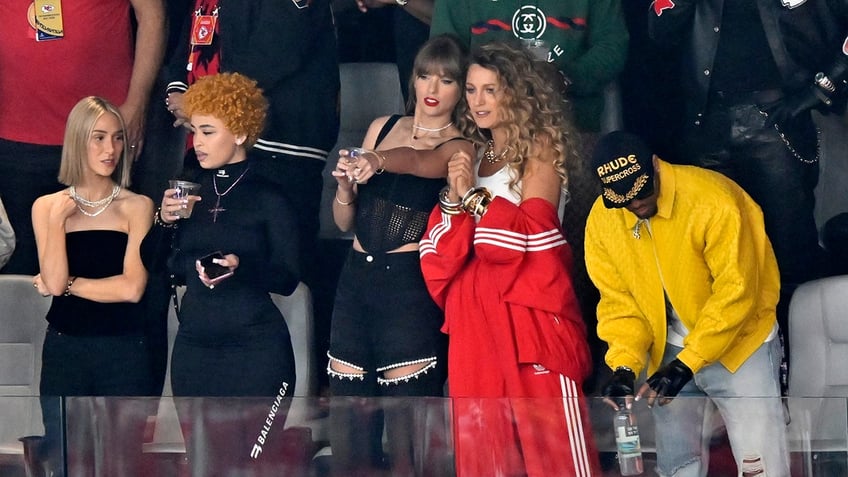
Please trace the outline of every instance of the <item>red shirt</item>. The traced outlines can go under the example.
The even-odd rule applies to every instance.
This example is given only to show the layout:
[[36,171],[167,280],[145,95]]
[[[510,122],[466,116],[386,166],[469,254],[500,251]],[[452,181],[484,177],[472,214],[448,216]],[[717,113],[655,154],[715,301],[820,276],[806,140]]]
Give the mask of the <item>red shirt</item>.
[[3,31],[0,43],[0,138],[33,144],[62,145],[66,120],[71,109],[83,97],[93,95],[100,96],[119,106],[125,101],[129,86],[133,63],[134,43],[130,20],[131,3],[127,0],[67,0],[61,3],[64,38],[39,42],[35,41],[35,32],[27,17],[32,0],[0,0],[0,20]]

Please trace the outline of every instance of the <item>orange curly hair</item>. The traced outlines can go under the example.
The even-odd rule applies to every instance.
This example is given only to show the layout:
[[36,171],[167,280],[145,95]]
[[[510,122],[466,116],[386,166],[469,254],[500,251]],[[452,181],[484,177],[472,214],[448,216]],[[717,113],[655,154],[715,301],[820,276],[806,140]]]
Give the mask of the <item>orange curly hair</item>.
[[221,120],[235,136],[246,135],[245,147],[249,148],[253,146],[263,130],[268,108],[268,103],[256,81],[238,73],[222,73],[214,75],[202,77],[189,87],[184,96],[184,108],[187,116],[198,114],[212,116]]

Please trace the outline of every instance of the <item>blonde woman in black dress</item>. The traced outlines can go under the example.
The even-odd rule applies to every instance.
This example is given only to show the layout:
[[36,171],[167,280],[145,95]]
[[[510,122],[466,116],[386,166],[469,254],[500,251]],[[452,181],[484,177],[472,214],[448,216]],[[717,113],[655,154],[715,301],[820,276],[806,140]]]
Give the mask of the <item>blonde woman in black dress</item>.
[[[58,418],[58,396],[147,396],[156,392],[144,335],[144,314],[137,304],[145,290],[147,274],[140,257],[140,244],[151,226],[154,207],[150,199],[127,190],[130,167],[124,142],[125,127],[117,107],[98,97],[86,97],[75,105],[67,120],[59,178],[69,188],[38,198],[33,205],[32,214],[40,271],[33,279],[33,285],[43,295],[53,295],[53,301],[46,318],[49,324],[44,344],[40,386],[48,447],[53,449],[60,432]],[[131,429],[109,422],[122,403],[107,399],[107,415],[98,435],[107,436],[110,431],[121,432],[125,441],[140,449],[143,421],[130,423]],[[110,462],[125,463],[117,454]]]

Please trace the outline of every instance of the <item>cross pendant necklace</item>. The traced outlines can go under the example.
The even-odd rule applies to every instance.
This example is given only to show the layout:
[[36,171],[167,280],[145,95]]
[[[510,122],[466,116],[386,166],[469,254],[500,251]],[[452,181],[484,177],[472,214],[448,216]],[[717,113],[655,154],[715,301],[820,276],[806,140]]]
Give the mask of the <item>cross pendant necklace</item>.
[[227,211],[227,209],[221,207],[221,198],[229,193],[239,182],[245,175],[249,169],[249,165],[242,173],[223,193],[219,193],[217,185],[217,176],[213,176],[213,185],[214,191],[217,197],[215,207],[208,211],[213,214],[213,222],[217,222],[217,217],[219,212]]
[[209,210],[213,215],[213,222],[217,222],[217,216],[219,212],[223,212],[227,209],[220,207],[221,194],[217,196],[215,207]]

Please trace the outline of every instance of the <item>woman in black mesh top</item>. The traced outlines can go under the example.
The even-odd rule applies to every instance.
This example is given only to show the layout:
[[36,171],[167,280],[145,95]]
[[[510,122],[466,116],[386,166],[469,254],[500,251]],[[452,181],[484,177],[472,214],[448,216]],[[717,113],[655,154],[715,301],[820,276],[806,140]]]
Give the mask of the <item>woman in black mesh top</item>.
[[[382,117],[373,121],[365,137],[360,158],[344,149],[333,174],[338,182],[333,208],[335,223],[343,231],[355,229],[353,245],[339,280],[332,321],[328,369],[333,396],[442,396],[446,375],[446,338],[440,331],[444,316],[428,294],[419,266],[418,243],[426,228],[429,213],[438,202],[439,191],[445,184],[447,160],[458,151],[474,154],[472,143],[462,139],[456,123],[457,107],[462,97],[466,66],[466,51],[453,37],[443,36],[429,40],[417,54],[410,89],[410,109],[413,115]],[[355,466],[369,466],[375,457],[374,442],[363,437],[375,428],[364,422],[350,422],[351,414],[336,406],[331,414],[334,469],[341,475],[356,471]],[[398,473],[412,465],[411,441],[402,432],[414,433],[414,425],[403,410],[386,415],[392,466]],[[368,419],[360,409],[358,419]]]

